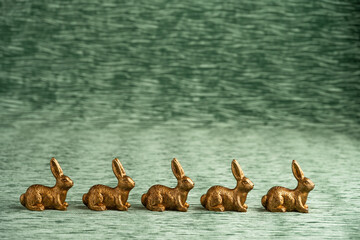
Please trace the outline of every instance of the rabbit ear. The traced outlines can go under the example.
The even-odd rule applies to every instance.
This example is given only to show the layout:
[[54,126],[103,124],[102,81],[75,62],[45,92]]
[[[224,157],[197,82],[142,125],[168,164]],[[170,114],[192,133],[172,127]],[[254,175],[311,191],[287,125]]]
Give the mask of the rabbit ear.
[[125,171],[120,161],[118,161],[120,160],[116,158],[112,161],[112,165],[113,171],[114,173],[117,178],[120,178],[126,175]]
[[232,172],[236,180],[241,180],[244,176],[244,174],[238,162],[234,159],[232,162],[231,168],[232,166]]
[[173,173],[178,180],[182,178],[185,174],[184,175],[184,171],[178,160],[175,158],[174,158],[171,163],[171,165]]
[[63,175],[63,171],[60,166],[58,162],[55,158],[52,158],[50,161],[51,172],[52,172],[55,178],[58,178],[62,176]]
[[292,170],[295,177],[298,181],[302,180],[304,178],[304,174],[302,170],[296,160],[293,160],[292,163]]

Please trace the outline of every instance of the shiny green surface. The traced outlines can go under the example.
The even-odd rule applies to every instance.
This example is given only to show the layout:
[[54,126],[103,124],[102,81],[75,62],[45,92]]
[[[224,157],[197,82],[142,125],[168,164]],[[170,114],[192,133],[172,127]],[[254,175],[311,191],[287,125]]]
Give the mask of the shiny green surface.
[[[360,52],[359,38],[360,6],[359,1],[306,1],[302,0],[280,1],[102,1],[18,1],[2,0],[0,4],[0,233],[1,239],[38,238],[42,239],[57,238],[85,239],[94,238],[222,239],[311,238],[316,239],[359,238],[360,190],[359,184],[360,134],[359,128]],[[50,157],[56,157],[66,173],[76,183],[68,193],[69,211],[30,212],[19,203],[19,196],[34,183],[49,185],[54,183],[49,167]],[[147,210],[140,204],[140,197],[153,183],[175,186],[176,182],[171,172],[170,161],[176,156],[195,185],[188,198],[189,211],[185,213],[175,212],[154,213]],[[116,180],[111,169],[111,160],[117,156],[136,183],[128,198],[132,206],[128,212],[109,211],[95,212],[88,210],[81,202],[82,195],[94,184],[116,185]],[[305,173],[317,185],[308,198],[309,214],[291,213],[282,214],[265,212],[259,201],[271,186],[280,185],[292,188],[297,185],[290,168],[293,158],[298,161]],[[229,212],[217,213],[207,211],[200,205],[199,198],[212,185],[235,186],[230,164],[233,158],[237,158],[245,173],[256,185],[247,198],[248,213]]]

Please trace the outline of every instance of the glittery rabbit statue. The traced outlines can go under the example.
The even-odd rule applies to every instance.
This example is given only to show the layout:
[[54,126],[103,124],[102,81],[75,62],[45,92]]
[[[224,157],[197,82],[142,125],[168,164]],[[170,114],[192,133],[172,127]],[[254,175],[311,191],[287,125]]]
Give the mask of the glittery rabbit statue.
[[275,212],[283,212],[296,211],[304,213],[308,213],[308,207],[306,203],[309,192],[314,189],[315,185],[310,179],[305,177],[303,172],[296,160],[293,160],[292,165],[292,170],[295,177],[298,182],[298,184],[296,188],[292,190],[284,187],[276,186],[271,188],[266,195],[263,196],[261,200],[262,204],[268,211]]
[[67,176],[63,174],[63,171],[55,158],[51,158],[50,163],[51,171],[56,179],[56,183],[54,187],[49,187],[41,185],[33,185],[28,188],[26,192],[20,196],[20,201],[23,206],[30,210],[37,211],[42,211],[46,209],[66,210],[69,204],[65,201],[68,190],[73,186],[73,181]]
[[83,194],[83,202],[89,209],[97,211],[103,211],[108,209],[113,210],[127,211],[131,204],[127,202],[130,190],[135,187],[135,183],[130,177],[126,175],[125,171],[119,159],[115,158],[112,162],[112,168],[114,173],[118,180],[118,185],[114,188],[103,185],[95,185],[91,187],[87,194]]
[[231,164],[233,174],[237,182],[236,188],[231,189],[221,186],[214,186],[208,189],[207,193],[201,196],[200,201],[203,206],[207,209],[213,211],[233,211],[246,212],[248,207],[245,203],[248,193],[253,189],[254,185],[251,180],[244,176],[244,174],[238,162],[234,159]]
[[171,188],[161,185],[155,185],[150,188],[147,193],[142,195],[141,201],[144,206],[148,209],[153,211],[176,210],[186,212],[189,206],[186,202],[189,191],[194,187],[194,182],[190,178],[186,176],[183,169],[178,160],[174,158],[171,163],[172,170],[178,182],[177,186],[175,188]]

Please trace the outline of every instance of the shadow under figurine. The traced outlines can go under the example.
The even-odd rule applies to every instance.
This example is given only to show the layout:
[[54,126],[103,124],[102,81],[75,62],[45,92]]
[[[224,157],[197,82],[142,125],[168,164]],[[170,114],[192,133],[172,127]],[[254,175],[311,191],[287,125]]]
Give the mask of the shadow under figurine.
[[161,185],[155,185],[150,188],[147,193],[142,195],[141,201],[144,206],[148,209],[153,211],[176,210],[186,212],[189,206],[186,202],[188,193],[194,186],[194,182],[190,178],[186,176],[183,169],[178,160],[174,158],[171,163],[172,170],[178,182],[177,186],[175,188],[171,188]]
[[62,170],[59,164],[55,158],[52,158],[50,161],[51,170],[56,180],[56,183],[54,187],[49,187],[42,185],[33,185],[28,188],[26,192],[20,196],[20,201],[23,206],[30,210],[37,211],[42,211],[46,209],[66,210],[69,204],[65,201],[68,190],[73,186],[73,181],[69,177],[64,175]]
[[95,185],[91,187],[88,193],[83,195],[83,202],[89,209],[97,211],[103,211],[108,209],[113,210],[127,211],[131,204],[127,202],[129,193],[135,186],[135,182],[128,176],[127,176],[123,167],[119,160],[120,159],[115,158],[112,162],[112,168],[114,173],[118,180],[118,185],[114,188],[109,187],[104,185]]
[[266,195],[263,196],[261,200],[262,204],[268,211],[275,212],[283,212],[296,211],[304,213],[308,213],[308,207],[306,203],[309,192],[314,189],[315,185],[311,180],[305,177],[303,172],[296,160],[292,160],[292,171],[294,175],[298,182],[298,184],[296,188],[292,190],[284,187],[276,186],[271,188]]
[[221,186],[214,186],[209,189],[206,194],[202,195],[200,199],[201,204],[207,209],[213,211],[233,211],[246,212],[248,207],[245,203],[248,193],[253,189],[254,185],[251,180],[244,176],[244,174],[238,162],[234,159],[231,164],[232,172],[237,182],[235,189],[231,189]]

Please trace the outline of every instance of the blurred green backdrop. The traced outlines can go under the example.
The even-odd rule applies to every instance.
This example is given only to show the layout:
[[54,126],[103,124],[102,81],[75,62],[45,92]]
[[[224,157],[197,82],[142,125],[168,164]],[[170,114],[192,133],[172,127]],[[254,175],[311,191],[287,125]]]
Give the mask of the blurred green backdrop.
[[[0,238],[46,238],[131,238],[215,238],[357,238],[359,233],[360,195],[359,179],[360,135],[360,4],[359,0],[219,1],[176,1],[154,0],[143,1],[53,0],[0,0],[0,191]],[[57,158],[64,170],[76,183],[68,195],[69,208],[67,212],[30,212],[21,206],[18,199],[27,187],[35,183],[50,185],[53,181],[48,162],[52,156]],[[173,186],[177,183],[171,173],[170,160],[176,156],[196,185],[187,198],[191,206],[188,213],[151,213],[141,206],[140,197],[152,184],[159,183]],[[310,214],[273,214],[264,211],[260,203],[261,196],[273,185],[296,186],[290,166],[292,159],[297,159],[307,176],[315,182],[316,188],[309,195]],[[94,184],[117,184],[111,170],[111,160],[117,156],[137,185],[130,194],[129,201],[134,206],[127,212],[91,212],[81,203],[81,196]],[[211,185],[220,184],[232,188],[235,184],[229,165],[234,157],[238,159],[245,173],[256,185],[248,197],[249,213],[211,213],[201,207],[199,198]]]

